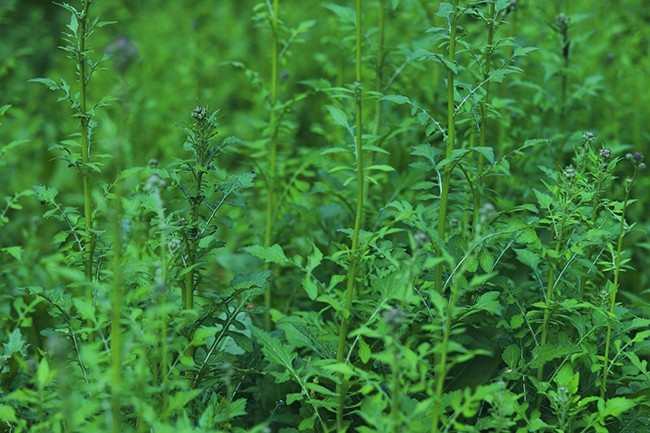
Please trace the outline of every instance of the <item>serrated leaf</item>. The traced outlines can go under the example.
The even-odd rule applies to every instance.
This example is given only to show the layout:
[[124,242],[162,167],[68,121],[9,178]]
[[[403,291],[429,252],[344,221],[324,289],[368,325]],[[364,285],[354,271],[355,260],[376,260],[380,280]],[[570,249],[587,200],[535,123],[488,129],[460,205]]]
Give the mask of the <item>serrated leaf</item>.
[[538,254],[534,253],[528,249],[519,249],[515,248],[514,250],[516,254],[518,260],[522,263],[530,267],[531,269],[536,270],[541,260],[541,258]]
[[557,358],[566,356],[574,353],[581,352],[580,348],[573,344],[567,343],[560,344],[547,344],[543,346],[538,346],[533,349],[533,358],[530,364],[530,368],[536,368],[545,364],[549,361]]
[[282,265],[286,265],[291,263],[289,259],[286,256],[281,246],[275,243],[272,247],[265,247],[258,245],[256,245],[244,248],[248,253],[263,260],[267,263],[274,263]]
[[381,96],[380,101],[387,101],[395,103],[399,105],[407,104],[411,104],[411,100],[407,97],[402,95],[386,95],[382,97]]
[[325,107],[327,108],[335,124],[346,128],[349,126],[347,117],[345,113],[340,109],[330,105]]
[[610,399],[606,401],[604,410],[601,413],[602,419],[605,419],[605,417],[610,416],[618,417],[624,412],[636,406],[636,404],[633,400],[626,398],[620,397],[616,397]]
[[13,355],[15,353],[22,353],[25,347],[25,343],[22,337],[21,330],[17,328],[9,334],[7,341],[4,345],[5,350],[5,354],[9,356]]
[[58,83],[52,79],[48,78],[33,78],[35,79],[30,79],[29,82],[34,82],[43,84],[50,90],[54,91],[59,90],[60,87]]
[[552,197],[535,189],[533,189],[541,208],[548,209],[550,208],[553,202],[553,201]]
[[200,346],[206,344],[206,340],[216,335],[220,328],[218,327],[202,327],[197,329],[192,337],[191,346]]
[[257,328],[253,328],[253,334],[262,347],[262,350],[269,360],[283,367],[288,371],[293,372],[292,362],[296,355],[288,350],[289,345],[283,344],[279,340],[268,333]]
[[512,344],[505,348],[502,354],[502,359],[510,369],[516,369],[521,358],[521,351],[518,345]]

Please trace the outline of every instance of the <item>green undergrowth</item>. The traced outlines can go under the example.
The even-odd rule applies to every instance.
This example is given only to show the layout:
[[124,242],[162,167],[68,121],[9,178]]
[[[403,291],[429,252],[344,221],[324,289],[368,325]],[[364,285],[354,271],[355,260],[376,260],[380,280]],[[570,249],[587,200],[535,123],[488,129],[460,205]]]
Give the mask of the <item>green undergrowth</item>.
[[650,324],[646,161],[648,102],[645,9],[642,1],[595,2],[361,0],[328,2],[266,1],[179,2],[81,0],[58,4],[0,2],[0,192],[0,432],[361,432],[638,432],[650,429]]

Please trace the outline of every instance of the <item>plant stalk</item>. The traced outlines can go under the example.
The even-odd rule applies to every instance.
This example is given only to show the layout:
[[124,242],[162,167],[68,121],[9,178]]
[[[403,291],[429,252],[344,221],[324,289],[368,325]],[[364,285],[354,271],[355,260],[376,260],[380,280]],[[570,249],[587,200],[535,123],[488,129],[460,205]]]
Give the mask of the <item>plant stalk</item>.
[[116,204],[116,214],[114,217],[114,226],[113,247],[114,251],[113,262],[113,279],[111,337],[112,401],[112,429],[113,433],[119,433],[121,430],[121,411],[120,396],[122,381],[122,337],[121,322],[122,300],[122,284],[121,263],[122,259],[121,248],[120,218],[121,214],[121,203],[119,195],[115,198]]
[[[484,70],[483,79],[485,83],[485,95],[480,104],[481,112],[481,118],[479,136],[479,147],[485,147],[487,139],[488,107],[490,102],[490,86],[491,82],[489,78],[491,71],[491,67],[492,57],[494,49],[493,45],[494,33],[496,25],[495,2],[491,2],[489,6],[489,18]],[[475,232],[478,224],[479,213],[481,194],[474,194],[472,230]],[[484,161],[483,154],[479,153],[478,157],[477,174],[478,178],[479,190],[482,189],[482,176]]]
[[[86,286],[86,299],[88,303],[93,304],[93,293],[92,289],[93,273],[93,264],[95,244],[95,236],[92,231],[92,203],[90,177],[89,169],[88,165],[90,161],[89,123],[90,117],[87,108],[87,89],[88,79],[86,71],[86,62],[85,45],[87,33],[87,24],[89,9],[92,0],[84,0],[82,11],[78,18],[79,24],[79,32],[78,36],[79,46],[79,50],[77,58],[80,87],[79,101],[80,119],[80,139],[82,162],[82,167],[81,172],[83,193],[84,209],[84,223],[87,234],[84,245]],[[91,329],[93,325],[89,318],[87,326]],[[89,333],[89,340],[92,340],[92,333]]]
[[437,357],[436,367],[434,371],[436,376],[436,384],[433,402],[432,428],[431,433],[438,433],[440,417],[442,410],[442,396],[444,389],[444,384],[448,367],[447,362],[454,310],[458,299],[458,285],[454,282],[451,289],[451,297],[449,301],[446,314],[440,353]]
[[[448,68],[448,82],[447,84],[448,96],[447,112],[448,116],[448,140],[445,154],[445,158],[450,158],[455,145],[455,137],[456,133],[454,113],[455,109],[455,80],[454,71]],[[438,233],[440,242],[444,244],[448,203],[448,197],[453,166],[449,164],[446,167],[442,178],[440,207],[438,225]],[[453,0],[453,10],[449,20],[450,32],[450,36],[448,54],[448,60],[455,63],[456,48],[458,0]],[[435,279],[436,285],[436,290],[442,291],[443,262],[436,265]]]
[[[268,179],[268,192],[266,212],[266,219],[264,245],[266,247],[270,247],[272,242],[272,232],[274,215],[276,203],[275,191],[276,187],[277,163],[277,119],[276,106],[278,95],[279,84],[278,80],[279,44],[278,26],[279,12],[279,0],[274,0],[271,20],[272,34],[272,44],[271,84],[270,103],[271,107],[270,120],[270,125],[273,132],[269,142],[268,155],[269,160]],[[271,327],[271,319],[269,311],[272,304],[272,280],[266,290],[264,298],[264,303],[267,310],[265,317],[265,327],[266,331],[270,331]],[[267,268],[271,265],[266,264]]]
[[[362,0],[357,0],[356,5],[356,71],[355,94],[356,122],[356,137],[355,141],[357,188],[357,202],[352,242],[350,254],[350,264],[348,269],[345,301],[345,305],[341,321],[337,352],[337,363],[343,362],[347,334],[352,306],[356,269],[359,258],[359,236],[363,215],[364,193],[363,149],[362,133],[363,129],[362,108]],[[339,431],[343,430],[345,399],[348,385],[343,375],[338,373],[339,383],[337,391],[339,395],[339,404],[337,412],[337,426]]]
[[624,199],[618,238],[616,256],[615,261],[614,278],[608,314],[608,323],[606,336],[605,349],[603,361],[601,389],[600,394],[601,399],[605,397],[607,382],[609,371],[609,355],[611,343],[612,324],[617,292],[618,291],[621,262],[623,238],[625,233],[625,219],[631,188],[637,173],[635,168],[635,174],[628,186],[626,188],[626,194]]

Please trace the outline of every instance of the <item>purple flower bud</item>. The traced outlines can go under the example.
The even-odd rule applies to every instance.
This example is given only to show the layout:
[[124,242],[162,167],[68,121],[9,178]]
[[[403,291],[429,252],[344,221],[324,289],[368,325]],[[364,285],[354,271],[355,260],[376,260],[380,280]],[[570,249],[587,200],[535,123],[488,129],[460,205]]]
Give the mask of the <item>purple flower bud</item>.
[[610,148],[605,147],[600,150],[599,155],[601,159],[603,162],[607,162],[611,160],[612,156],[612,152]]
[[206,120],[207,116],[207,107],[197,106],[193,109],[191,116],[194,119],[198,122],[202,122]]
[[563,170],[563,174],[566,179],[570,181],[574,179],[575,178],[577,174],[573,166],[569,165]]

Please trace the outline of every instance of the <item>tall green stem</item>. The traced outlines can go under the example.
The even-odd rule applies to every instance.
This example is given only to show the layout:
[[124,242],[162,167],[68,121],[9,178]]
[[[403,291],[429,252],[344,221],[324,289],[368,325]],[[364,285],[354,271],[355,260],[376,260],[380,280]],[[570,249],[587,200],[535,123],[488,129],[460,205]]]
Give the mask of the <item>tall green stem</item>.
[[[337,352],[337,363],[343,362],[350,314],[352,306],[356,269],[359,258],[359,235],[363,216],[364,186],[363,159],[363,148],[362,133],[363,129],[362,108],[362,0],[357,0],[356,5],[356,71],[355,94],[356,122],[356,137],[355,141],[357,188],[357,202],[349,268],[348,267],[345,303],[345,307],[342,315]],[[342,374],[339,374],[338,392],[339,396],[339,405],[337,413],[337,425],[339,430],[343,430],[343,418],[345,407],[345,398],[347,390],[347,384]]]
[[[540,342],[540,347],[546,346],[548,335],[548,330],[551,316],[552,308],[551,304],[553,299],[556,275],[555,265],[552,262],[549,275],[546,292],[546,304],[542,326],[542,330]],[[562,241],[562,235],[564,228],[564,221],[560,225],[560,231],[559,231],[555,246],[555,251],[559,251]],[[537,376],[537,380],[540,381],[543,379],[543,374],[544,364],[542,364],[538,367]]]
[[[279,11],[279,0],[274,0],[271,20],[272,34],[272,48],[271,81],[270,106],[271,104],[270,125],[272,132],[268,152],[268,192],[266,214],[266,220],[264,246],[269,247],[272,241],[272,231],[276,199],[275,195],[276,183],[277,161],[277,118],[276,107],[279,85],[278,81],[279,43],[278,27]],[[271,309],[272,299],[272,283],[270,283],[266,290],[264,300],[267,309]],[[265,317],[265,327],[268,332],[271,327],[271,321],[270,314],[267,310]]]
[[113,275],[111,337],[112,403],[112,420],[113,424],[112,429],[113,433],[119,433],[121,430],[121,413],[120,396],[122,380],[122,361],[121,359],[122,347],[121,313],[122,309],[122,287],[121,264],[122,259],[121,248],[121,236],[119,223],[121,214],[121,203],[119,194],[115,199],[116,211],[114,216],[113,237],[113,247],[114,251],[113,260]]
[[616,256],[614,260],[614,280],[610,295],[610,302],[608,314],[608,323],[606,336],[605,349],[603,361],[601,389],[600,395],[602,399],[605,397],[607,382],[609,371],[609,356],[611,341],[612,324],[613,322],[612,318],[614,311],[619,283],[619,278],[621,266],[621,260],[623,239],[625,232],[625,219],[631,187],[637,174],[635,170],[635,175],[626,187],[626,194],[624,199],[618,238]]
[[449,301],[446,313],[443,333],[443,337],[437,359],[435,370],[436,383],[433,402],[432,426],[431,433],[438,433],[439,429],[439,422],[442,409],[442,396],[444,389],[444,384],[448,367],[447,362],[452,325],[455,307],[458,300],[458,286],[454,283],[451,290],[451,297]]
[[[87,110],[87,88],[88,80],[86,66],[86,43],[88,14],[91,0],[84,0],[83,7],[78,19],[79,23],[79,35],[78,39],[79,43],[79,49],[77,57],[80,88],[79,100],[80,120],[80,138],[82,162],[82,168],[81,173],[83,190],[84,206],[84,221],[87,234],[84,245],[85,261],[85,273],[87,282],[86,289],[86,298],[88,302],[92,304],[93,300],[92,287],[91,283],[93,279],[93,258],[95,245],[95,237],[92,231],[92,203],[90,177],[88,165],[90,161],[89,146],[89,126],[90,116]],[[89,326],[93,325],[89,322]]]
[[[450,158],[455,145],[455,137],[456,133],[454,116],[455,108],[454,93],[455,95],[455,78],[454,71],[448,67],[448,80],[447,84],[448,96],[447,106],[448,116],[448,129],[447,133],[448,137],[447,146],[445,154],[445,158]],[[450,184],[451,177],[453,169],[452,165],[448,164],[445,169],[442,179],[438,228],[438,234],[441,242],[444,242],[446,227],[446,222]],[[449,18],[450,34],[448,57],[449,62],[455,63],[457,24],[458,0],[454,0],[452,12]],[[439,263],[436,267],[436,289],[442,292],[442,282],[443,264]]]
[[[495,2],[489,4],[489,13],[488,32],[485,53],[485,61],[483,79],[485,83],[485,95],[480,104],[481,110],[481,118],[479,136],[479,147],[485,147],[487,138],[488,108],[490,100],[490,79],[492,55],[494,50],[493,43],[495,27],[496,27]],[[478,217],[480,205],[481,193],[474,195],[473,216],[472,226],[475,231],[477,229]],[[479,154],[478,159],[477,174],[479,181],[479,190],[480,188],[481,180],[484,162],[483,154]]]
[[198,241],[196,234],[198,231],[198,227],[200,216],[200,208],[203,200],[202,189],[203,168],[204,163],[202,155],[197,155],[196,168],[194,173],[195,181],[195,197],[192,201],[191,208],[191,216],[190,227],[196,230],[192,235],[192,239],[188,239],[188,265],[190,268],[186,276],[184,308],[189,310],[194,307],[194,292],[196,288],[195,267],[197,259]]

